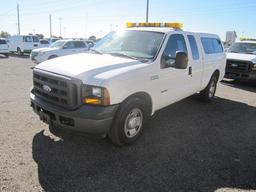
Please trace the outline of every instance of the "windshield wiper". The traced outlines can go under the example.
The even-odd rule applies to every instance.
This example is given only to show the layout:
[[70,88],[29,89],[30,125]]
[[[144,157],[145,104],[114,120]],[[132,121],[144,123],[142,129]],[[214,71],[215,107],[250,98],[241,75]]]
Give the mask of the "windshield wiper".
[[98,54],[103,55],[103,52],[100,51],[96,49],[89,49],[92,51]]

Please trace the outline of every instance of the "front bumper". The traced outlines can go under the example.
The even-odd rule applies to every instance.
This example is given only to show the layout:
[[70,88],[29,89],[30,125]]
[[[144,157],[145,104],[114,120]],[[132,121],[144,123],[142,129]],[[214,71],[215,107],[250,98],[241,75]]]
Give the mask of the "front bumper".
[[24,48],[23,53],[29,53],[29,55],[32,51],[32,49],[25,49]]
[[10,53],[9,50],[4,49],[0,49],[0,54],[9,54]]
[[256,80],[256,71],[253,71],[248,73],[236,72],[230,71],[226,71],[225,76],[225,78],[230,79],[239,79],[243,80],[241,79],[248,80]]
[[[48,103],[37,97],[32,93],[30,94],[31,100],[31,106],[36,114],[41,117],[41,113],[47,114],[48,119],[46,123],[51,124],[61,129],[65,129],[90,134],[104,136],[108,133],[110,127],[111,127],[113,119],[115,115],[118,105],[107,106],[105,107],[100,106],[82,105],[79,109],[72,111],[64,109]],[[46,121],[42,117],[41,120]]]

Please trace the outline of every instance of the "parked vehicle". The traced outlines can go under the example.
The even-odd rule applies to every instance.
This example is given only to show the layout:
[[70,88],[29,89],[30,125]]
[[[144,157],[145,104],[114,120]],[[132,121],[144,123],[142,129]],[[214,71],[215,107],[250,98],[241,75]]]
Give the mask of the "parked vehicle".
[[59,40],[61,39],[58,38],[49,38],[45,39],[50,43],[50,45]]
[[223,46],[218,36],[213,34],[197,33],[182,31],[180,23],[143,23],[137,24],[128,22],[126,30],[111,33],[98,42],[92,50],[88,53],[67,56],[44,62],[36,66],[33,70],[33,87],[31,93],[31,105],[36,114],[38,114],[41,120],[51,125],[52,130],[66,129],[109,137],[117,145],[127,145],[137,140],[141,134],[146,120],[158,110],[189,96],[199,92],[203,100],[208,102],[213,101],[218,81],[223,79],[225,71],[226,57]]
[[242,42],[237,42],[235,43],[228,49],[227,54],[227,61],[225,78],[234,79],[252,80],[256,80],[256,41],[240,41]]
[[37,47],[42,48],[49,47],[50,45],[49,41],[45,39],[40,39],[39,42],[39,46]]
[[17,52],[19,56],[20,55],[23,55],[25,53],[30,53],[33,49],[38,48],[39,42],[39,40],[37,36],[29,35],[14,35],[16,36],[11,36],[9,39],[9,51],[12,52]]
[[35,49],[31,52],[30,56],[31,60],[35,62],[36,63],[40,63],[47,60],[62,56],[67,55],[79,53],[82,53],[88,51],[89,49],[87,45],[84,41],[76,40],[58,40],[47,48],[43,48]]
[[0,38],[0,54],[1,54],[8,58],[9,56],[9,46],[6,39],[2,38]]

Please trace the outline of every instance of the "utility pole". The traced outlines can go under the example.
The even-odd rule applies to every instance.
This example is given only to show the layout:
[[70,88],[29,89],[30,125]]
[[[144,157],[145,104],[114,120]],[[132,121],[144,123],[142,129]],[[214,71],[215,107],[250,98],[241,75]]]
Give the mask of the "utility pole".
[[147,0],[146,14],[146,21],[148,24],[148,20],[149,8],[149,0]]
[[18,26],[18,33],[20,36],[20,23],[19,10],[19,4],[17,4],[17,12]]
[[61,28],[61,24],[62,18],[59,18],[59,26],[60,30],[59,28],[60,32],[60,37],[62,37]]
[[50,27],[50,38],[52,38],[52,25],[51,14],[49,15]]

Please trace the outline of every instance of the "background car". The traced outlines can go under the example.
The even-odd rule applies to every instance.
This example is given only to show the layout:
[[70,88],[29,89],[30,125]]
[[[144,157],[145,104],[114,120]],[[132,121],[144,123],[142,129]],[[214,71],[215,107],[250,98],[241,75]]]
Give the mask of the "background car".
[[35,49],[32,51],[30,56],[31,60],[35,62],[36,63],[40,63],[46,60],[47,60],[62,56],[67,55],[85,52],[89,50],[89,46],[83,41],[79,40],[58,40],[47,48],[43,48]]
[[45,39],[41,39],[40,38],[38,47],[40,48],[49,47],[50,45],[49,41]]
[[12,36],[8,39],[9,41],[9,51],[12,52],[17,52],[19,56],[20,55],[23,55],[25,53],[30,53],[33,49],[38,48],[39,40],[37,36],[31,35],[14,35],[16,36]]
[[59,40],[61,39],[58,38],[49,38],[45,39],[50,43],[50,45]]
[[9,57],[9,46],[6,39],[2,38],[0,38],[0,54],[2,54],[6,56],[7,57]]
[[240,41],[242,42],[237,42],[232,45],[228,50],[227,53],[227,57],[226,72],[225,77],[229,79],[244,80],[256,80],[256,41]]

